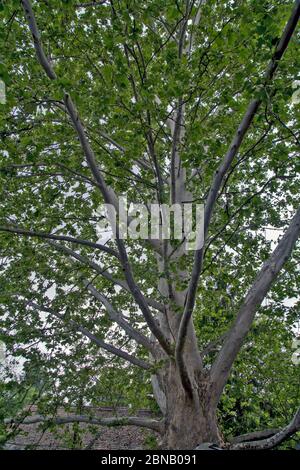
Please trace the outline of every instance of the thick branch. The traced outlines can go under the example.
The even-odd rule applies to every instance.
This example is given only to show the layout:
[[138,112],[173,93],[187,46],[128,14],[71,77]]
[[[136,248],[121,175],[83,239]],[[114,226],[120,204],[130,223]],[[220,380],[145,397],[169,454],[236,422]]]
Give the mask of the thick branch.
[[70,319],[66,320],[63,315],[58,313],[52,309],[47,307],[38,305],[34,302],[28,302],[28,305],[32,306],[32,307],[41,311],[47,312],[54,316],[58,318],[72,327],[76,331],[78,331],[88,338],[99,347],[107,351],[112,354],[121,358],[135,365],[147,370],[151,367],[149,364],[142,360],[131,355],[126,352],[119,349],[105,342],[101,339],[97,337],[84,327],[83,327],[74,321]]
[[[204,233],[206,238],[214,207],[223,179],[230,167],[233,160],[236,155],[253,120],[262,102],[262,98],[255,98],[250,103],[223,160],[216,172],[207,198],[204,217]],[[198,284],[203,262],[203,247],[195,252],[194,260],[184,312],[181,321],[178,336],[176,352],[176,359],[183,379],[186,383],[186,374],[183,369],[184,367],[182,356],[187,330],[188,324],[192,315],[195,303]],[[298,22],[300,14],[300,0],[297,0],[293,11],[282,35],[281,39],[267,68],[265,75],[265,86],[271,81],[278,66],[279,61],[282,57],[287,47]]]
[[0,232],[7,232],[12,233],[18,235],[22,235],[30,237],[35,237],[45,239],[64,241],[86,246],[97,249],[112,255],[119,259],[118,252],[115,250],[104,245],[81,239],[68,236],[59,235],[51,234],[43,232],[35,231],[31,231],[19,228],[20,227],[12,227],[0,226]]
[[65,105],[74,127],[76,131],[82,148],[88,164],[91,171],[95,179],[98,184],[104,199],[105,203],[110,204],[118,210],[118,202],[117,197],[114,191],[109,187],[107,185],[98,166],[94,153],[87,138],[83,125],[80,119],[79,114],[69,94],[66,93],[64,97]]
[[300,430],[300,408],[299,408],[290,424],[272,436],[262,440],[245,442],[234,444],[229,448],[232,450],[266,450],[271,449],[283,442]]
[[117,242],[119,249],[120,257],[124,272],[127,283],[130,290],[133,296],[141,310],[150,330],[158,341],[165,352],[170,356],[173,354],[171,347],[169,342],[153,317],[148,305],[143,295],[137,285],[134,279],[133,275],[126,251],[124,245],[123,240],[119,239],[117,235]]
[[148,338],[134,328],[128,323],[121,313],[117,311],[109,301],[106,296],[100,293],[93,285],[86,281],[86,286],[88,290],[92,293],[92,295],[104,305],[111,320],[117,323],[128,335],[130,337],[142,345],[151,352],[153,352],[153,346]]
[[232,444],[236,444],[245,442],[262,440],[263,439],[270,437],[280,432],[282,430],[279,428],[272,428],[274,429],[269,429],[258,431],[256,431],[249,433],[233,437],[231,441]]
[[[47,243],[54,248],[59,251],[75,259],[84,265],[88,266],[100,275],[106,279],[114,284],[119,286],[123,289],[130,293],[129,287],[126,281],[121,279],[116,279],[108,272],[106,268],[101,268],[98,264],[84,256],[83,256],[67,247],[61,244],[59,244],[53,241],[48,241]],[[164,306],[154,299],[144,296],[143,296],[146,303],[150,306],[164,313]]]
[[130,417],[116,417],[98,418],[85,415],[73,415],[58,417],[36,415],[34,416],[29,416],[22,420],[10,419],[5,419],[5,425],[15,424],[28,425],[44,422],[59,425],[67,424],[76,422],[79,423],[86,423],[91,425],[110,426],[126,426],[131,425],[151,429],[158,432],[162,432],[164,423],[153,419],[129,416]]
[[51,80],[55,80],[57,77],[48,58],[47,58],[43,48],[40,35],[35,19],[30,0],[21,0],[21,3],[25,12],[30,30],[33,38],[34,46],[36,51],[37,57],[41,65],[44,69],[47,75]]
[[288,259],[300,234],[300,208],[299,208],[284,235],[270,257],[264,264],[247,294],[241,306],[236,319],[224,342],[224,344],[211,370],[211,378],[215,385],[215,388],[212,399],[217,404],[224,386],[227,380],[233,363],[253,322],[256,312],[275,280],[278,274]]

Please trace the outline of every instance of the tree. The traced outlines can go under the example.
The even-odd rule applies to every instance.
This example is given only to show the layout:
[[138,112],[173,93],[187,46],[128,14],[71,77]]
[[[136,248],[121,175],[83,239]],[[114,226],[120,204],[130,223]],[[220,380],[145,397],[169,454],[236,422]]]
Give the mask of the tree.
[[[177,1],[101,2],[9,0],[2,7],[1,35],[4,40],[1,54],[6,55],[0,70],[7,89],[7,102],[1,109],[2,128],[1,175],[2,336],[11,352],[26,357],[29,369],[36,368],[51,384],[54,411],[58,404],[55,391],[65,381],[69,402],[81,383],[90,384],[97,375],[103,380],[115,370],[134,387],[148,387],[151,377],[153,392],[162,413],[161,420],[136,417],[99,419],[89,415],[48,418],[49,406],[42,402],[42,414],[25,418],[22,423],[46,421],[54,423],[79,422],[114,425],[134,424],[158,431],[164,448],[191,449],[201,442],[211,442],[232,448],[273,448],[300,430],[300,410],[290,409],[291,424],[228,444],[216,417],[224,405],[225,385],[242,381],[247,374],[244,361],[241,376],[234,377],[235,367],[247,348],[255,350],[268,324],[280,356],[282,349],[277,339],[283,334],[292,341],[298,309],[284,305],[285,299],[296,295],[298,278],[296,242],[300,232],[298,136],[299,105],[293,101],[300,61],[296,48],[300,1]],[[123,239],[117,222],[115,238],[100,243],[98,227],[103,215],[98,209],[103,202],[112,205],[120,217],[118,199],[122,195],[140,204],[177,204],[182,208],[188,202],[204,203],[204,244],[193,251],[186,249],[186,238]],[[274,251],[263,235],[267,226],[281,231]],[[263,348],[261,360],[267,364],[269,351]]]

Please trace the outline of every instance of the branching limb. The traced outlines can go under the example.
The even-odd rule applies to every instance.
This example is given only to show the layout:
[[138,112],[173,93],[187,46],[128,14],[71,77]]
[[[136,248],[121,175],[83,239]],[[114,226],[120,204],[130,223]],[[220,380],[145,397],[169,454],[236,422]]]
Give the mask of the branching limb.
[[105,245],[96,243],[90,241],[63,235],[57,235],[43,232],[26,230],[19,227],[12,227],[0,226],[0,232],[7,232],[28,237],[33,237],[52,240],[64,241],[86,246],[93,248],[98,249],[111,255],[117,258],[119,258],[118,252],[115,250]]
[[[126,281],[121,279],[116,279],[112,274],[108,272],[106,268],[102,268],[98,264],[86,257],[81,255],[73,250],[61,244],[49,240],[47,243],[54,248],[59,251],[75,259],[84,265],[88,266],[100,275],[106,279],[114,284],[119,286],[123,289],[130,293],[129,287]],[[154,299],[144,296],[145,302],[150,306],[160,311],[164,312],[164,306],[160,303]]]
[[72,320],[66,320],[63,315],[60,314],[51,308],[44,306],[39,305],[34,302],[30,301],[28,305],[35,309],[49,313],[63,321],[73,329],[81,333],[88,338],[99,347],[105,350],[114,355],[119,357],[132,364],[140,367],[147,370],[151,367],[150,365],[141,359],[135,357],[120,349],[105,342],[101,339],[97,337],[84,327]]
[[44,51],[42,44],[40,35],[35,19],[30,0],[21,0],[21,3],[25,12],[30,30],[33,38],[34,46],[36,51],[37,57],[40,63],[44,69],[47,75],[51,80],[55,80],[57,77],[52,67],[51,63],[48,59]]
[[[52,418],[52,416],[33,415],[21,420],[21,425],[30,425],[38,423],[46,423],[58,425],[70,424],[75,422],[80,423],[84,423],[92,425],[107,426],[113,427],[114,426],[127,426],[129,425],[147,428],[159,432],[163,432],[163,422],[156,420],[147,418],[128,416],[130,417],[113,417],[101,418],[91,417],[87,415],[72,415]],[[18,423],[17,419],[5,419],[5,424],[10,425]]]
[[115,322],[127,333],[129,337],[133,339],[138,343],[144,346],[148,350],[153,353],[153,346],[148,338],[131,326],[126,320],[121,313],[117,311],[109,301],[106,296],[102,294],[91,284],[87,280],[86,287],[96,299],[100,301],[105,307],[111,320]]
[[[222,162],[216,172],[206,200],[204,219],[204,234],[206,238],[214,207],[223,179],[228,171],[234,158],[235,157],[254,118],[262,102],[262,98],[256,98],[251,101]],[[195,252],[193,267],[186,300],[184,312],[182,316],[178,335],[176,351],[176,359],[184,383],[185,388],[189,389],[189,383],[186,372],[184,369],[184,364],[182,356],[188,325],[194,308],[200,274],[202,270],[203,258],[203,247]],[[300,0],[297,0],[293,11],[282,35],[281,39],[267,68],[265,75],[265,84],[268,84],[272,79],[280,61],[287,47],[298,22],[300,14]]]
[[266,450],[271,449],[277,446],[300,430],[300,408],[299,408],[290,424],[275,434],[270,437],[261,440],[241,442],[241,443],[234,444],[229,448],[232,450]]
[[238,436],[234,437],[231,441],[232,444],[236,444],[246,442],[261,440],[267,438],[271,437],[276,434],[280,432],[282,430],[279,428],[272,428],[274,429],[269,429],[258,431],[256,431]]
[[276,278],[281,269],[289,258],[290,255],[300,234],[300,208],[299,208],[284,235],[278,243],[277,246],[268,260],[264,264],[247,294],[241,306],[236,319],[225,340],[222,348],[211,370],[211,378],[214,384],[215,388],[211,399],[217,404],[221,395],[224,386],[228,378],[233,363],[253,322],[256,312]]

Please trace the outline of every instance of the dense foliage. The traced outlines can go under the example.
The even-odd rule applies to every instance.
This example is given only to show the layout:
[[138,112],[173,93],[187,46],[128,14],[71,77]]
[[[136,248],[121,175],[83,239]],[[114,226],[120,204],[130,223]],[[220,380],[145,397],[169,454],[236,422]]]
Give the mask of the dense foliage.
[[[203,2],[200,22],[193,34],[194,41],[190,54],[178,54],[177,34],[184,12],[185,2],[169,0],[109,1],[93,6],[78,6],[79,0],[41,0],[32,2],[45,50],[58,78],[50,81],[37,60],[28,25],[19,1],[7,0],[0,3],[0,77],[6,86],[6,103],[0,105],[0,226],[73,237],[98,242],[100,234],[97,225],[101,219],[98,208],[103,198],[85,161],[80,143],[64,109],[64,92],[70,93],[84,123],[89,140],[108,184],[131,201],[144,203],[155,200],[157,189],[153,159],[154,154],[166,187],[161,198],[168,203],[169,195],[167,187],[172,139],[166,122],[181,99],[185,104],[185,134],[180,146],[181,159],[187,173],[187,189],[192,192],[195,201],[204,202],[214,173],[253,95],[258,93],[263,102],[230,170],[223,183],[209,231],[194,317],[200,350],[225,333],[263,261],[267,259],[274,245],[265,235],[281,235],[299,204],[299,130],[300,106],[296,96],[300,78],[299,29],[293,37],[271,84],[264,86],[264,72],[293,6],[291,0],[210,0]],[[0,339],[5,343],[7,357],[22,358],[22,369],[18,377],[19,408],[6,399],[0,402],[1,418],[11,416],[23,409],[23,394],[29,389],[41,412],[51,414],[62,404],[73,409],[82,404],[131,404],[132,410],[147,407],[159,412],[151,395],[150,370],[141,370],[102,350],[70,325],[70,319],[83,326],[102,339],[146,361],[149,353],[129,338],[108,316],[105,308],[85,287],[86,278],[140,331],[145,333],[145,323],[139,309],[128,292],[112,280],[124,279],[123,269],[116,258],[89,246],[0,231]],[[299,364],[292,363],[293,343],[299,329],[299,248],[295,250],[260,309],[250,333],[238,357],[219,406],[219,420],[226,437],[266,428],[285,425],[300,403]],[[141,240],[126,240],[136,280],[144,294],[165,303],[157,288],[158,275],[155,254]],[[49,307],[60,314],[60,318],[34,308],[30,302]],[[0,386],[8,390],[15,375],[9,369]],[[208,368],[218,349],[218,344],[204,358]],[[192,253],[181,259],[182,267],[191,269]],[[199,2],[192,2],[191,19],[196,13]],[[62,247],[81,255],[80,261]],[[186,28],[193,31],[192,19]]]

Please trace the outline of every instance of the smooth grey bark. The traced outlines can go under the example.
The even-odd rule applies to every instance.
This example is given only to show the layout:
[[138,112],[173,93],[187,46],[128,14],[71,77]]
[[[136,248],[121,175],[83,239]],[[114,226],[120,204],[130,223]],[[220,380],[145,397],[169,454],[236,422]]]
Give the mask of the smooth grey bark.
[[99,418],[83,415],[73,415],[58,417],[37,415],[33,415],[20,420],[12,419],[6,419],[5,422],[6,425],[14,424],[29,425],[44,422],[60,425],[72,423],[83,423],[100,426],[127,426],[129,425],[142,427],[159,432],[162,430],[163,423],[157,420],[131,416],[127,417],[117,417]]
[[[130,293],[130,289],[127,282],[122,279],[116,279],[106,268],[102,268],[96,263],[85,256],[81,255],[73,250],[61,244],[59,244],[53,241],[46,241],[49,245],[68,256],[73,258],[84,265],[88,266],[100,275],[109,281],[113,284],[117,285],[123,289]],[[163,305],[154,299],[144,296],[144,301],[150,306],[160,311],[164,311]]]
[[133,356],[122,350],[112,345],[107,343],[92,333],[86,328],[80,325],[76,322],[71,319],[65,319],[64,315],[60,314],[51,308],[44,306],[40,306],[34,302],[30,301],[26,303],[32,307],[32,308],[49,313],[59,319],[67,325],[71,327],[74,331],[78,331],[88,338],[95,344],[102,349],[116,356],[121,358],[130,363],[136,366],[138,366],[144,369],[150,369],[151,365],[139,358]]
[[36,231],[32,231],[23,229],[19,227],[0,226],[0,232],[5,232],[31,237],[61,241],[64,241],[72,243],[90,247],[107,253],[117,258],[119,258],[118,252],[115,250],[107,246],[102,244],[96,243],[90,241],[63,235],[58,235]]
[[23,7],[32,35],[37,57],[40,63],[44,69],[47,75],[51,80],[55,80],[57,77],[50,62],[47,58],[42,45],[40,34],[39,30],[36,23],[33,11],[30,0],[20,0]]
[[270,437],[263,439],[255,441],[245,442],[234,444],[229,448],[232,450],[266,450],[271,449],[280,444],[294,434],[300,430],[300,408],[299,408],[290,424]]
[[232,444],[236,444],[245,442],[256,441],[264,439],[272,436],[276,434],[282,430],[279,428],[271,428],[269,429],[265,429],[260,431],[256,431],[249,433],[237,436],[233,438],[232,438],[231,442]]
[[133,339],[139,344],[143,345],[149,352],[153,351],[154,346],[148,338],[131,326],[125,319],[121,313],[117,311],[109,301],[106,296],[100,293],[92,284],[87,281],[85,284],[87,289],[92,293],[92,295],[104,305],[108,313],[110,319],[115,322]]
[[236,319],[226,338],[219,354],[211,369],[211,379],[214,384],[213,399],[217,404],[227,380],[234,361],[253,322],[257,310],[263,300],[274,282],[281,269],[289,258],[291,253],[300,234],[300,208],[299,208],[285,233],[277,245],[271,256],[264,264],[247,294],[240,308]]

